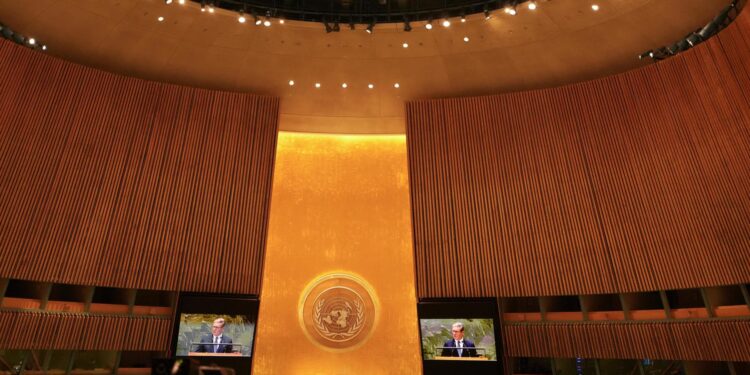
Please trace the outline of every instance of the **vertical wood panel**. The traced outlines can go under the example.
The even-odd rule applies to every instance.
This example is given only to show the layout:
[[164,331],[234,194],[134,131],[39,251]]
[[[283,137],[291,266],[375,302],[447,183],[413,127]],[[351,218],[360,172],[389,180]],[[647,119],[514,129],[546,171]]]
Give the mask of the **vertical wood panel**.
[[674,289],[750,282],[750,141],[750,16],[745,11],[734,24],[711,40],[683,54],[651,66],[602,79],[558,88],[482,97],[415,101],[407,103],[406,111],[418,297],[442,297],[592,294]]
[[170,330],[172,324],[170,318],[111,316],[84,314],[11,311],[0,311],[0,328],[3,334],[0,340],[0,348],[32,350],[40,349],[67,350],[127,350],[150,351],[166,351],[171,343]]
[[691,360],[702,361],[750,361],[750,320],[711,320],[707,321],[670,322],[663,321],[616,323],[566,323],[506,324],[503,328],[504,350],[507,356],[516,357],[586,358],[655,359]]
[[0,242],[0,277],[130,288],[259,294],[278,120],[278,99],[246,94],[204,90],[152,82],[115,75],[60,60],[4,41],[0,41]]

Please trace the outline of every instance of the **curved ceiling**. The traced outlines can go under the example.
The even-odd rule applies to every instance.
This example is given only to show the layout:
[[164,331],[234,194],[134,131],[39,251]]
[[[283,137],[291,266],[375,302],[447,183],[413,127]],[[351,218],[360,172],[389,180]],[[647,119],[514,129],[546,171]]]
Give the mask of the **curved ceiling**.
[[[403,133],[404,100],[494,93],[552,87],[618,73],[647,63],[636,58],[643,51],[672,43],[709,22],[730,0],[569,0],[537,1],[537,10],[520,9],[515,17],[496,10],[487,21],[482,14],[468,16],[464,24],[455,18],[448,29],[438,25],[427,31],[423,23],[412,23],[413,31],[405,32],[402,24],[378,24],[372,34],[342,26],[341,32],[326,33],[323,24],[291,21],[266,27],[237,22],[237,13],[219,9],[212,13],[200,11],[200,5],[193,2],[165,4],[163,0],[38,0],[32,1],[0,0],[0,21],[49,45],[48,53],[71,61],[130,76],[207,88],[281,96],[281,128],[288,130],[357,133]],[[600,10],[591,10],[594,1]]]

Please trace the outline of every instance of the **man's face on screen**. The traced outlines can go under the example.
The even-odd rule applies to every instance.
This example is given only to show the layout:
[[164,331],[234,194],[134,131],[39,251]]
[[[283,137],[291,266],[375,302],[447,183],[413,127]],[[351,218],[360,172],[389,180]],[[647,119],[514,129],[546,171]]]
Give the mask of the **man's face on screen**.
[[464,333],[462,328],[455,326],[453,326],[452,329],[452,335],[454,339],[455,340],[459,340],[463,339]]
[[223,332],[223,324],[215,321],[213,324],[211,329],[212,331],[213,336],[220,336]]

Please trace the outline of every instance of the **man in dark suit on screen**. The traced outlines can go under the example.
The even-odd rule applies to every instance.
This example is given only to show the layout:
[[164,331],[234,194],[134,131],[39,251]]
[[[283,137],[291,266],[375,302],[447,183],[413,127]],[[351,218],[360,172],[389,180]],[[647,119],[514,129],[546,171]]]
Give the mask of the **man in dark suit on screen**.
[[452,325],[452,332],[453,339],[446,341],[443,346],[441,356],[448,357],[477,357],[477,352],[473,342],[464,338],[464,327],[461,322],[457,322]]
[[198,345],[195,351],[197,352],[218,353],[233,353],[232,339],[228,336],[223,334],[225,322],[224,318],[219,318],[214,321],[211,329],[212,333],[201,338],[200,345]]

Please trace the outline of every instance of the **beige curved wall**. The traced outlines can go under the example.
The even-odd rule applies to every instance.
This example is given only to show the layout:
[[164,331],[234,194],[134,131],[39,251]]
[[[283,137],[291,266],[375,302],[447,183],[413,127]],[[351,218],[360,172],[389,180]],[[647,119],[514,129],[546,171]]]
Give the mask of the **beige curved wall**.
[[[322,24],[291,22],[266,28],[237,22],[235,13],[219,10],[213,14],[201,13],[196,3],[165,5],[163,1],[36,0],[28,1],[0,0],[0,21],[49,45],[48,53],[75,62],[113,72],[158,81],[204,88],[280,96],[281,130],[338,133],[404,133],[404,102],[409,100],[498,93],[557,86],[608,75],[648,64],[635,58],[643,51],[672,43],[705,24],[729,2],[725,0],[599,0],[601,10],[593,13],[588,2],[575,0],[539,2],[537,11],[521,9],[515,18],[498,12],[487,22],[481,14],[468,17],[466,24],[455,20],[449,29],[439,26],[428,32],[421,23],[414,23],[412,32],[404,32],[400,24],[378,25],[372,35],[345,27],[339,33],[325,34]],[[375,83],[375,90],[367,90],[367,83]],[[292,78],[297,83],[292,88],[286,83]],[[322,83],[320,90],[313,87],[314,81]],[[342,81],[350,85],[346,90],[340,87]],[[157,16],[165,16],[165,22],[157,22]],[[410,48],[401,48],[406,41]]]

